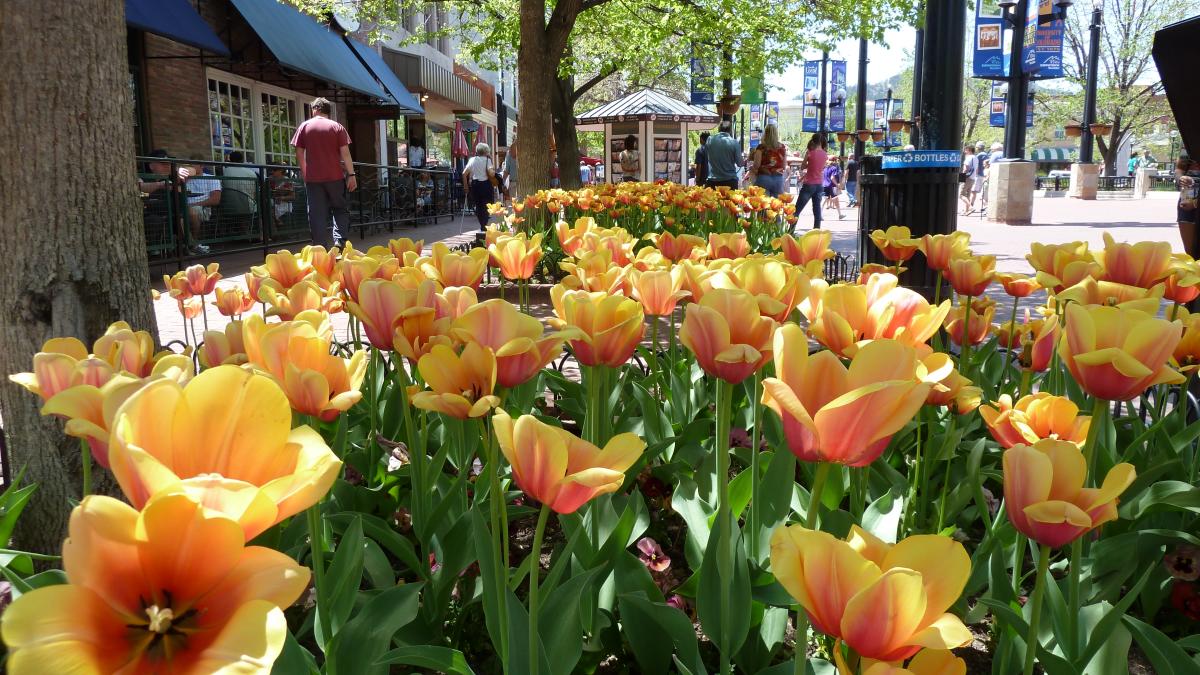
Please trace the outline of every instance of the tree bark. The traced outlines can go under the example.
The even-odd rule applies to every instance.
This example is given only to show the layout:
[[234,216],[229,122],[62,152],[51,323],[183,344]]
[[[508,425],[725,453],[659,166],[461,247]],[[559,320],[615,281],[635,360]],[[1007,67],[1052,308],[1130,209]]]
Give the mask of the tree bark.
[[551,108],[560,174],[561,188],[569,190],[581,187],[581,179],[579,165],[578,133],[574,122],[574,89],[571,78],[555,77],[551,100]]
[[[48,3],[37,0],[6,0],[0,4],[0,25],[5,27],[6,42],[0,62],[0,162],[0,194],[4,195],[4,208],[0,210],[0,257],[7,266],[0,280],[0,373],[4,375],[30,370],[32,357],[50,336],[76,336],[89,345],[119,318],[157,335],[150,298],[144,232],[134,170],[134,149],[123,3],[113,0],[77,0]],[[80,442],[63,436],[61,421],[39,416],[40,399],[5,379],[0,384],[0,406],[13,472],[25,470],[26,481],[40,486],[20,518],[16,546],[41,553],[57,553],[65,536],[70,500],[81,497]],[[101,469],[92,478],[96,491],[113,489],[111,478]]]
[[581,0],[559,0],[546,21],[546,0],[520,0],[520,43],[518,49],[518,85],[521,99],[518,126],[518,185],[514,196],[519,198],[548,186],[551,162],[549,149],[553,128],[552,106],[558,73],[558,66],[566,50],[571,32],[582,6]]

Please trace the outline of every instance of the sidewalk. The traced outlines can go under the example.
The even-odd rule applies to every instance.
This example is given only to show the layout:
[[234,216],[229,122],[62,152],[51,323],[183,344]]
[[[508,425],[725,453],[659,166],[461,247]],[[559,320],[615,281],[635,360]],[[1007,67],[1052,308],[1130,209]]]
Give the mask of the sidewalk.
[[[1059,243],[1080,240],[1089,242],[1094,250],[1103,247],[1103,233],[1108,232],[1118,241],[1169,241],[1177,251],[1183,246],[1175,223],[1175,201],[1158,199],[1082,201],[1058,198],[1035,198],[1033,225],[1011,226],[993,223],[977,216],[959,217],[958,228],[971,233],[971,248],[976,253],[997,255],[997,270],[1026,273],[1031,271],[1025,259],[1032,242]],[[473,239],[477,223],[469,216],[438,224],[403,229],[353,242],[361,250],[399,236],[423,240],[427,251],[438,240],[454,245]],[[843,208],[845,220],[837,220],[836,212],[824,214],[823,227],[834,233],[833,247],[842,254],[857,254],[858,209]],[[175,302],[164,294],[155,304],[161,344],[184,339],[185,326]],[[242,276],[253,265],[261,264],[261,256],[255,252],[212,258],[220,263],[223,277],[218,286],[245,285]],[[210,330],[221,330],[228,322],[209,302],[207,316]],[[332,317],[336,334],[345,336],[348,315],[341,313]],[[798,232],[812,228],[812,216],[807,207],[799,221]],[[155,289],[162,290],[160,275],[152,278]],[[198,335],[203,328],[203,321],[198,318],[195,323]],[[997,321],[1007,320],[1007,311],[997,315]],[[261,312],[260,304],[249,313]]]

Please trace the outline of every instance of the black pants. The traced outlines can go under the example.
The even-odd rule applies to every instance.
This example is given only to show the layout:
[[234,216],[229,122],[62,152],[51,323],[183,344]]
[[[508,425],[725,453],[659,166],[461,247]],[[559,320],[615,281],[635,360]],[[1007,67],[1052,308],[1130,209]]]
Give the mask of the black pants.
[[469,195],[473,204],[475,215],[478,221],[481,230],[485,230],[489,219],[488,206],[495,201],[495,189],[489,180],[476,180],[472,179],[470,183]]
[[341,245],[349,227],[349,211],[347,205],[347,190],[344,180],[323,182],[305,182],[310,230],[313,243],[329,248]]
[[710,178],[705,181],[705,187],[715,188],[724,186],[733,189],[737,189],[738,185],[737,179],[721,180]]

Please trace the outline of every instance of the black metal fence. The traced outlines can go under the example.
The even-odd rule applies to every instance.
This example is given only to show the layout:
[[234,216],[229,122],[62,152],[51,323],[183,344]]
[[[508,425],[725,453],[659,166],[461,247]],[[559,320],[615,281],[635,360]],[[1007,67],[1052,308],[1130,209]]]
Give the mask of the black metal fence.
[[1112,191],[1133,190],[1135,181],[1134,176],[1099,176],[1097,187],[1098,191]]
[[1070,178],[1063,176],[1037,176],[1035,179],[1035,190],[1065,191],[1069,188]]
[[[191,259],[248,250],[268,250],[310,242],[304,184],[296,167],[139,157],[139,185],[141,189],[148,260],[153,263],[182,267]],[[351,228],[347,236],[358,238],[385,230],[418,226],[457,216],[463,200],[461,187],[448,169],[422,169],[355,163],[359,187],[348,195]]]

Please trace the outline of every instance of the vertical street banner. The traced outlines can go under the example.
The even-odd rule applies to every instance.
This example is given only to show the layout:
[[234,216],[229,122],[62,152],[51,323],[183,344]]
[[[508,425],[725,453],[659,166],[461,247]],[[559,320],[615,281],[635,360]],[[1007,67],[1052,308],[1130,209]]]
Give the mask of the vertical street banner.
[[820,61],[805,61],[803,73],[803,98],[802,131],[808,133],[816,133],[819,129],[820,87]]
[[980,78],[1004,78],[1007,74],[1007,61],[1003,36],[1003,19],[998,0],[977,0],[973,44],[973,76]]
[[886,109],[887,101],[884,99],[875,99],[873,103],[872,123],[871,126],[872,129],[886,129]]
[[1062,19],[1049,19],[1054,10],[1053,4],[1054,0],[1029,0],[1025,19],[1026,27],[1021,57],[1022,71],[1030,75],[1034,79],[1047,79],[1063,77],[1063,48],[1065,27]]
[[694,105],[711,105],[715,103],[715,76],[710,63],[704,59],[697,56],[694,49],[690,62],[690,103]]
[[750,105],[750,119],[749,148],[753,149],[761,143],[762,134],[768,124],[779,124],[779,102],[768,102],[767,103]]
[[[1003,128],[1006,121],[1006,108],[1007,84],[1000,82],[994,82],[991,89],[991,94],[989,118],[989,126]],[[1028,96],[1025,112],[1025,123],[1027,128],[1032,128],[1034,116],[1034,97],[1032,93]]]
[[[830,105],[829,122],[829,130],[835,132],[846,131],[846,91],[847,63],[843,60],[831,61],[831,87],[832,97]],[[836,98],[839,93],[842,95],[840,103]]]
[[[893,99],[889,119],[900,118],[904,118],[904,99]],[[903,135],[903,131],[896,131],[894,132],[889,132],[890,137],[889,144],[893,147],[899,147],[904,145]]]
[[1007,90],[1007,84],[1001,81],[993,81],[991,87],[989,121],[989,126],[1002,128],[1005,124],[1005,102]]

